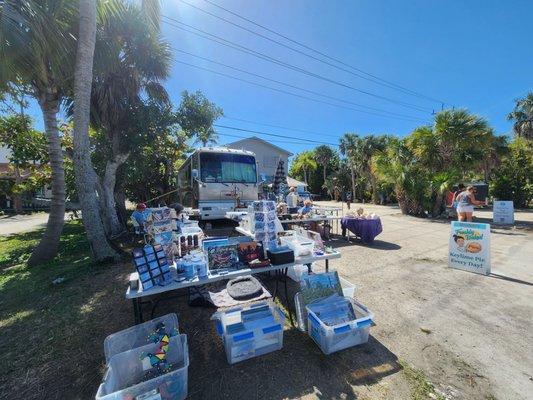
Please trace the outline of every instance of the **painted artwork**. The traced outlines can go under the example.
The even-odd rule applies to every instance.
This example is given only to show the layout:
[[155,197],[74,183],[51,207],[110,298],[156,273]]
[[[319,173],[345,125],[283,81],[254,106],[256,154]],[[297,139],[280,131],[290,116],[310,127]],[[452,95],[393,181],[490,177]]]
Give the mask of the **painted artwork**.
[[238,253],[236,245],[225,245],[223,246],[212,247],[208,249],[208,256],[209,266],[210,270],[222,269],[237,268],[239,263]]
[[250,242],[246,243],[238,244],[238,250],[239,260],[244,263],[247,264],[255,260],[260,258],[261,252],[260,248],[256,242]]
[[337,271],[329,272],[315,274],[303,274],[302,279],[300,283],[301,287],[301,294],[304,304],[308,304],[313,301],[318,299],[327,297],[336,294],[342,296],[342,290]]

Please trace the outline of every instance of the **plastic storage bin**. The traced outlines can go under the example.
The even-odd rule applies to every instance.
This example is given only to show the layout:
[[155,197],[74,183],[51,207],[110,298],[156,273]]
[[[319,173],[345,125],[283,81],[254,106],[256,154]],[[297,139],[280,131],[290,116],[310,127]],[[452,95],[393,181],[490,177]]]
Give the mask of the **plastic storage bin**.
[[104,342],[104,351],[107,363],[114,355],[149,344],[149,335],[155,331],[157,325],[162,321],[165,325],[165,330],[170,336],[175,335],[179,332],[178,319],[176,314],[172,313],[151,320],[107,336]]
[[225,348],[228,363],[233,364],[248,359],[281,349],[283,345],[283,332],[285,316],[280,309],[270,302],[263,302],[254,304],[241,308],[236,308],[225,311],[215,313],[212,318],[215,322],[217,331],[222,338]]
[[287,246],[294,251],[295,257],[312,256],[314,251],[314,241],[311,240],[298,235],[293,235],[280,238],[281,244]]
[[[187,335],[182,335],[171,337],[167,353],[167,361],[179,367],[158,377],[139,383],[144,375],[143,363],[140,359],[141,352],[155,353],[159,344],[152,344],[130,350],[113,356],[110,360],[104,378],[95,397],[96,400],[115,400],[134,399],[138,396],[146,394],[148,399],[155,398],[163,400],[181,400],[187,397],[187,384],[189,360],[187,341]],[[154,398],[147,395],[154,390]]]
[[324,324],[308,306],[306,307],[307,315],[307,331],[309,335],[318,345],[325,354],[328,354],[367,342],[370,328],[372,324],[373,314],[365,307],[351,298],[348,298],[356,314],[356,319],[349,322],[331,326]]

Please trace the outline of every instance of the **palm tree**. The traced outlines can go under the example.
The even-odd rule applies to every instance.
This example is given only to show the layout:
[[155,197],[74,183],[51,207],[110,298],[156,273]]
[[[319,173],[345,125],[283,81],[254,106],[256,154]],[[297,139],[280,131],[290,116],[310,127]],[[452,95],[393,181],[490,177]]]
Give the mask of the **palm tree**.
[[36,99],[43,113],[52,177],[51,183],[52,195],[49,217],[44,235],[28,261],[29,266],[52,259],[57,253],[59,240],[64,224],[65,200],[65,187],[63,161],[63,153],[58,129],[57,114],[73,75],[73,51],[76,43],[71,31],[76,14],[76,3],[69,0],[5,0],[0,5],[0,85],[0,89],[19,82],[30,87],[30,95]]
[[301,171],[304,177],[304,181],[307,185],[308,181],[308,174],[312,171],[316,170],[317,166],[314,155],[312,151],[305,151],[298,154],[295,158],[292,163],[292,167],[293,171]]
[[430,189],[435,200],[431,209],[433,215],[439,215],[443,208],[444,194],[455,182],[480,165],[487,159],[487,146],[491,143],[493,135],[491,130],[485,120],[462,109],[457,110],[445,110],[438,113],[435,117],[433,126],[425,126],[417,128],[407,139],[406,143],[430,178]]
[[[117,171],[129,156],[134,141],[132,136],[136,136],[140,133],[129,129],[132,113],[147,97],[151,100],[168,103],[168,95],[160,82],[169,76],[171,53],[169,45],[161,37],[159,27],[160,18],[158,1],[143,1],[141,6],[125,0],[114,0],[102,4],[97,39],[95,57],[95,73],[92,90],[91,105],[92,125],[104,132],[109,146],[106,164],[101,184],[101,205],[104,212],[107,230],[113,236],[124,230],[115,208],[115,191]],[[148,6],[154,6],[155,10],[147,11]]]
[[84,225],[94,259],[98,261],[118,258],[118,255],[108,243],[100,215],[99,205],[96,194],[98,179],[91,162],[91,145],[88,132],[89,131],[91,88],[93,67],[93,57],[96,38],[96,3],[92,0],[79,0],[79,31],[74,82],[74,127],[73,131],[74,165],[77,192],[81,205]]
[[355,171],[356,147],[359,140],[358,135],[351,133],[346,133],[341,137],[340,142],[340,150],[342,155],[346,156],[350,168],[352,191],[352,199],[355,199],[356,194],[355,191],[356,187],[355,178]]
[[322,166],[323,170],[323,186],[326,185],[327,169],[329,164],[335,155],[334,151],[328,145],[322,145],[314,148],[315,158],[318,164]]
[[524,138],[529,140],[533,140],[533,92],[529,92],[527,96],[521,99],[516,100],[516,104],[514,110],[508,114],[507,119],[510,120],[514,120],[514,131],[516,136]]

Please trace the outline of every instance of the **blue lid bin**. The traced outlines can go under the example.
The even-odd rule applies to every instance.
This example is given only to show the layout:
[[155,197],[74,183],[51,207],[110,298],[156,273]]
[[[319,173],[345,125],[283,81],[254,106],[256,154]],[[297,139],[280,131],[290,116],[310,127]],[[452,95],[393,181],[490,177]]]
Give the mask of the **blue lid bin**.
[[159,345],[154,343],[114,355],[109,361],[103,380],[95,397],[96,400],[117,400],[146,398],[147,399],[176,400],[184,400],[187,395],[187,386],[189,359],[186,334],[171,336],[166,354],[166,360],[169,372],[156,374],[151,379],[147,372],[151,368],[149,358],[142,358],[149,354],[156,354]]
[[215,313],[211,319],[214,320],[217,332],[221,337],[223,341],[227,357],[228,363],[232,364],[268,353],[273,351],[280,350],[283,346],[283,335],[285,316],[281,310],[271,302],[262,302],[242,307],[232,308],[232,309]]
[[[348,297],[336,296],[350,303],[354,313],[354,317],[337,324],[326,324],[318,314],[317,308],[311,304],[306,306],[307,326],[307,333],[318,345],[324,354],[330,354],[347,348],[368,342],[369,331],[372,324],[374,316],[367,308],[353,299]],[[332,310],[329,308],[323,315]],[[330,305],[324,305],[326,309]]]
[[171,313],[160,317],[156,318],[138,325],[133,326],[129,328],[110,335],[104,340],[104,350],[106,361],[107,362],[115,355],[135,348],[147,345],[150,341],[150,336],[154,334],[159,324],[164,323],[165,333],[172,337],[179,333],[178,320],[176,313]]

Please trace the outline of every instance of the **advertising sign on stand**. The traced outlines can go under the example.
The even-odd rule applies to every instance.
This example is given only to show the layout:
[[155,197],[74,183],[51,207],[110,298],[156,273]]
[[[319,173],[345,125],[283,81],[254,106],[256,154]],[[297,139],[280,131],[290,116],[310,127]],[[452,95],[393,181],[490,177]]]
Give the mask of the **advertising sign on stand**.
[[501,224],[514,224],[514,205],[513,201],[494,201],[493,210],[493,222]]
[[449,267],[486,275],[490,274],[490,224],[453,221],[451,225],[451,231],[449,243]]

